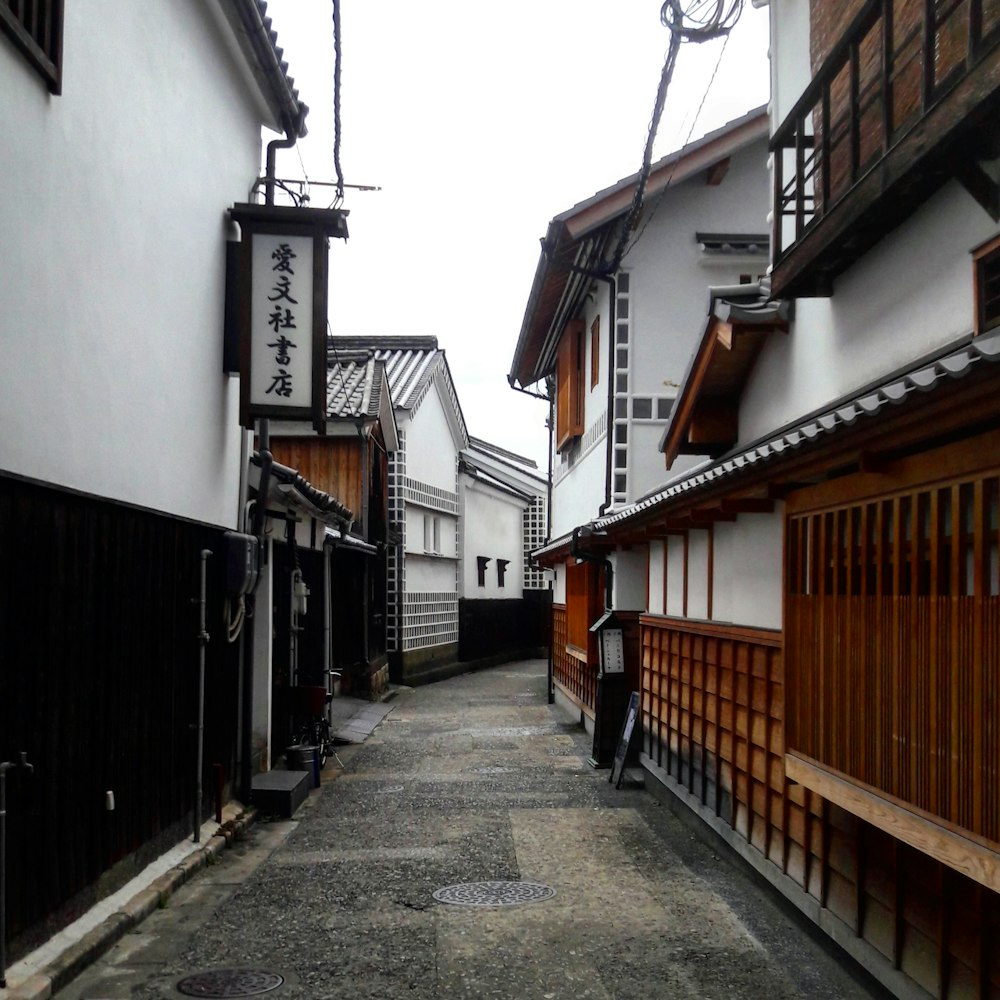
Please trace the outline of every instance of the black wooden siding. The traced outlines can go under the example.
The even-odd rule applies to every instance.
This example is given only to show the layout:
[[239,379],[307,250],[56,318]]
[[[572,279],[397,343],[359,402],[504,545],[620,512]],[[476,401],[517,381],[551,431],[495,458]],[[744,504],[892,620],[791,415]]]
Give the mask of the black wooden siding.
[[459,604],[459,660],[469,661],[534,654],[549,644],[549,620],[551,613],[550,591],[525,591],[522,599],[460,599]]
[[[206,547],[215,553],[208,563],[207,629],[211,637],[206,653],[204,819],[213,815],[214,763],[222,763],[227,783],[234,775],[238,710],[238,645],[226,643],[223,625],[222,530],[9,478],[0,478],[0,626],[4,644],[0,666],[0,760],[10,760],[22,749],[36,769],[30,777],[17,770],[8,773],[8,924],[13,958],[74,917],[92,901],[98,881],[112,889],[188,831],[193,807],[198,663],[198,617],[199,551]],[[114,791],[115,811],[105,810],[108,790]]]

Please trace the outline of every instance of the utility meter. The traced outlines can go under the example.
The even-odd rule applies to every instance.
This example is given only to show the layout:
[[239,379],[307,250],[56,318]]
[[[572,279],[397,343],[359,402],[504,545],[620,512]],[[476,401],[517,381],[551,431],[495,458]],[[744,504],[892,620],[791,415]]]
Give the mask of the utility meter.
[[256,588],[259,572],[259,561],[260,544],[257,536],[239,532],[229,531],[224,534],[224,543],[225,585],[227,594],[237,596],[252,593]]

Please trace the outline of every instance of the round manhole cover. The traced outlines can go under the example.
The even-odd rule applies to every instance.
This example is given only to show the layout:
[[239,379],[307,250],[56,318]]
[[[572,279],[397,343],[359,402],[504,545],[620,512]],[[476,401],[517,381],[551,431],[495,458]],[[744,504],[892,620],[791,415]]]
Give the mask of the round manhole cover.
[[202,972],[185,978],[177,984],[178,991],[185,996],[213,998],[232,998],[256,996],[275,990],[284,983],[284,978],[277,974],[253,970],[227,969]]
[[518,881],[485,881],[458,884],[440,888],[432,894],[434,899],[443,903],[466,906],[483,907],[499,907],[516,905],[549,899],[555,895],[555,890],[550,886],[544,884]]

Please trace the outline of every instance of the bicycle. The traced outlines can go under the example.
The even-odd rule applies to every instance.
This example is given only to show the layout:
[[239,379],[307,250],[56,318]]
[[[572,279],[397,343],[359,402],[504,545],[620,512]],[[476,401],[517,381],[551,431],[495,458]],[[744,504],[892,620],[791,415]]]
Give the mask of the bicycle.
[[292,728],[292,742],[297,745],[316,746],[319,757],[320,770],[324,767],[328,758],[333,752],[333,743],[329,719],[327,713],[327,706],[332,697],[325,687],[317,685],[300,685],[288,689],[290,713],[295,721]]

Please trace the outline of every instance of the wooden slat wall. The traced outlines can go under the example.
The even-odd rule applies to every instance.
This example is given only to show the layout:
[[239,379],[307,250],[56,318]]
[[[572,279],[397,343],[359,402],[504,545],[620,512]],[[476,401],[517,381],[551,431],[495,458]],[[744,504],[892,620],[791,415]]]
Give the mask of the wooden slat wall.
[[[207,562],[207,628],[212,640],[206,645],[203,816],[210,818],[215,785],[212,764],[221,763],[227,783],[235,773],[239,680],[238,645],[226,643],[223,631],[223,530],[0,476],[0,625],[6,638],[0,680],[0,760],[10,760],[23,749],[36,769],[30,778],[15,770],[7,776],[7,917],[14,959],[94,902],[97,882],[120,885],[145,863],[186,835],[195,792],[195,723],[197,706],[199,554],[204,547],[215,553]],[[115,811],[105,810],[105,790],[115,791]],[[128,867],[120,881],[107,874],[120,862]]]
[[596,669],[578,659],[567,654],[566,650],[567,640],[567,621],[566,606],[562,604],[553,604],[552,658],[553,662],[553,676],[555,683],[561,687],[565,693],[593,718],[596,702]]
[[356,521],[362,521],[362,444],[358,438],[329,436],[322,438],[294,438],[272,437],[271,450],[276,461],[295,469],[314,486],[328,493],[350,509]]
[[789,590],[787,597],[788,680],[790,712],[787,739],[789,748],[1000,846],[1000,646],[1000,586],[997,531],[1000,476],[984,475],[905,491],[894,496],[797,514],[788,520]]

